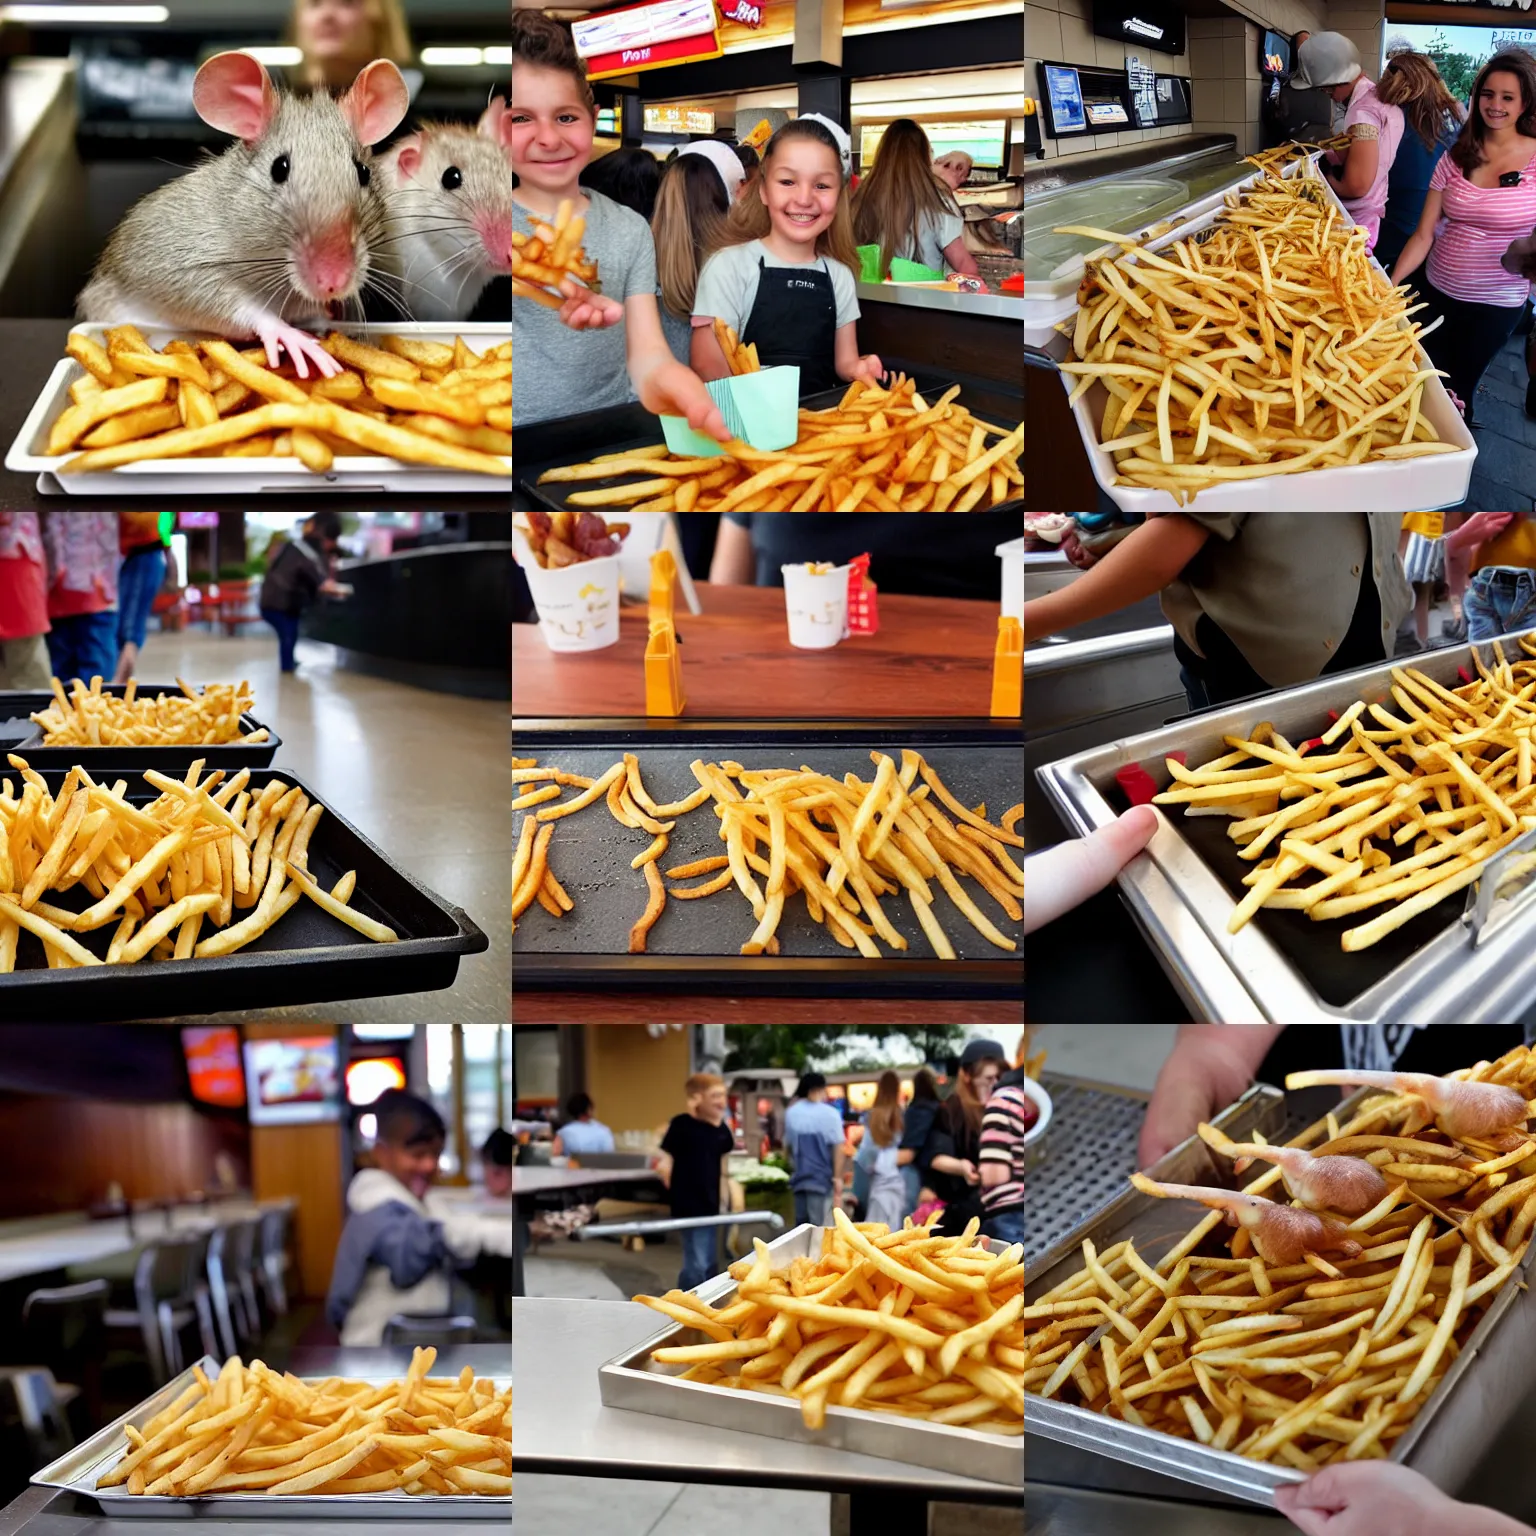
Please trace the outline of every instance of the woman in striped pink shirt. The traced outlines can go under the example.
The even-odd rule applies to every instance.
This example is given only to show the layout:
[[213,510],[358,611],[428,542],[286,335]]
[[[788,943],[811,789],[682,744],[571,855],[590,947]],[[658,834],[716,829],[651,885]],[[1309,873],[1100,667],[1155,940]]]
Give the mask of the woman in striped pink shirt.
[[1446,383],[1463,402],[1470,423],[1473,401],[1482,373],[1512,333],[1530,289],[1527,281],[1506,271],[1500,260],[1512,242],[1536,228],[1536,59],[1521,49],[1497,53],[1481,69],[1472,89],[1469,115],[1455,142],[1435,166],[1420,222],[1392,270],[1393,283],[1404,283],[1428,257],[1425,273],[1414,286],[1425,306],[1416,318],[1425,323],[1443,321],[1424,343],[1432,361],[1449,376]]

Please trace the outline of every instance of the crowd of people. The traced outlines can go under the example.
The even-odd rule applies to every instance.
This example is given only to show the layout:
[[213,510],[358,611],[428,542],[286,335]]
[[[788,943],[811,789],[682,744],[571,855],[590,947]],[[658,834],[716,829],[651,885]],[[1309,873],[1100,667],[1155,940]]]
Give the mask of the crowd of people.
[[[1536,60],[1521,47],[1497,51],[1478,71],[1465,105],[1446,88],[1433,58],[1404,43],[1391,48],[1378,82],[1365,76],[1355,44],[1339,33],[1296,34],[1294,71],[1266,105],[1265,119],[1272,139],[1320,142],[1341,133],[1349,137],[1345,150],[1330,149],[1319,162],[1392,282],[1413,287],[1419,323],[1437,326],[1425,339],[1426,350],[1472,421],[1474,396],[1487,366],[1522,322],[1536,272]],[[1527,413],[1536,418],[1535,376],[1525,401]]]
[[802,397],[858,379],[877,381],[886,375],[879,356],[859,353],[857,284],[871,255],[882,279],[897,258],[980,282],[955,195],[972,169],[963,152],[935,158],[924,130],[911,119],[891,123],[862,179],[853,175],[852,141],[844,126],[818,113],[803,114],[778,127],[761,151],[712,139],[689,144],[660,165],[646,149],[621,149],[592,160],[597,105],[567,25],[538,9],[513,12],[512,153],[515,226],[526,235],[568,201],[585,221],[583,248],[602,273],[602,294],[594,295],[567,278],[562,309],[521,303],[513,307],[514,343],[521,361],[515,377],[514,416],[520,425],[636,400],[652,411],[685,416],[695,428],[725,441],[725,424],[703,385],[732,371],[712,325],[718,319],[755,347],[761,366],[798,366]]
[[[0,512],[0,689],[47,690],[52,677],[127,683],[135,674],[156,600],[168,588],[179,590],[180,578],[168,556],[176,515],[168,512],[85,513]],[[340,515],[327,511],[312,515],[290,536],[276,538],[268,549],[258,611],[278,637],[281,670],[294,672],[300,616],[320,596],[343,598],[349,591],[332,576],[341,530]]]

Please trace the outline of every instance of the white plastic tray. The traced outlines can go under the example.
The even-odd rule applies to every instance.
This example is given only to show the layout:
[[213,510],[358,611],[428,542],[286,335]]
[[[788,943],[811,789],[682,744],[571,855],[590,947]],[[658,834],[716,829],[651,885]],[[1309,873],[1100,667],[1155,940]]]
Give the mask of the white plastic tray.
[[[331,471],[321,475],[308,470],[295,458],[198,458],[145,461],[94,474],[61,474],[58,469],[73,455],[49,456],[44,451],[50,426],[70,403],[67,389],[84,371],[74,359],[64,356],[56,365],[5,458],[7,470],[39,474],[37,489],[41,495],[128,496],[248,495],[270,493],[424,492],[493,493],[503,487],[499,477],[375,456],[336,457]],[[390,334],[449,344],[459,335],[478,353],[511,338],[510,326],[495,322],[440,324],[403,322],[334,326],[343,333],[367,342]],[[181,335],[195,340],[195,334],[164,327],[140,327],[146,339],[157,348]],[[81,323],[71,329],[101,342],[109,325]],[[506,488],[510,491],[511,459],[508,455]]]
[[[1442,378],[1428,379],[1420,414],[1434,427],[1440,440],[1455,444],[1454,452],[1256,478],[1207,487],[1197,493],[1191,509],[1211,512],[1328,510],[1400,512],[1456,508],[1465,501],[1477,452],[1476,442],[1446,391]],[[1147,513],[1181,510],[1179,502],[1171,492],[1117,485],[1114,457],[1099,447],[1099,428],[1108,392],[1096,381],[1072,407],[1096,482],[1121,511]],[[1239,188],[1228,188],[1191,206],[1180,225],[1146,247],[1154,253],[1215,223],[1225,206],[1225,197]],[[1059,360],[1067,355],[1067,339],[1058,335],[1050,353]],[[1325,194],[1348,217],[1329,182],[1321,181]],[[1077,377],[1063,373],[1060,380],[1070,393]],[[1418,349],[1421,367],[1433,367],[1422,346]]]

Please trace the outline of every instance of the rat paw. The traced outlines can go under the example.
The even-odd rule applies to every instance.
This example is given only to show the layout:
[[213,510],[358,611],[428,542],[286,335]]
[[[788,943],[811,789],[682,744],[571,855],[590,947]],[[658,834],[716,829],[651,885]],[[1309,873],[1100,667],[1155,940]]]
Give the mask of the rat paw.
[[278,321],[258,328],[258,335],[264,346],[270,366],[275,369],[279,366],[279,348],[286,350],[300,378],[308,378],[310,362],[321,377],[331,377],[343,371],[342,364],[328,353],[317,338],[303,331]]

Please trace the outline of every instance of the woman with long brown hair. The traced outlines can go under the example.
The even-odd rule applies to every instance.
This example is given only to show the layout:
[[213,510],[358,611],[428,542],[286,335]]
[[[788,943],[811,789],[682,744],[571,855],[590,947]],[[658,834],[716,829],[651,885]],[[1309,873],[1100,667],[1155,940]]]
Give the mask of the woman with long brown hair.
[[[691,321],[699,274],[706,259],[723,241],[734,192],[744,175],[731,147],[711,141],[706,152],[681,153],[663,172],[651,224],[655,245],[663,330],[675,358],[688,364],[691,354]],[[716,156],[728,158],[737,173],[730,181]]]
[[1505,270],[1500,261],[1510,244],[1536,227],[1536,58],[1518,48],[1495,54],[1480,70],[1473,85],[1469,114],[1454,143],[1436,164],[1418,226],[1392,270],[1393,283],[1404,283],[1424,265],[1424,274],[1413,284],[1426,308],[1416,317],[1424,323],[1442,322],[1424,341],[1432,361],[1448,375],[1447,384],[1462,401],[1469,424],[1473,418],[1473,399],[1484,371],[1511,334],[1529,294],[1529,281]]
[[1466,112],[1442,81],[1434,60],[1428,54],[1406,51],[1390,56],[1375,90],[1379,101],[1401,108],[1406,125],[1388,176],[1387,197],[1373,254],[1384,269],[1390,271],[1418,223],[1435,164],[1455,138]]
[[874,161],[852,197],[854,232],[860,245],[879,245],[881,278],[888,276],[892,259],[899,256],[933,269],[979,275],[975,260],[964,244],[962,220],[952,192],[934,171],[931,145],[921,126],[911,119],[899,119],[884,130]]
[[905,1184],[899,1160],[903,1129],[903,1115],[900,1100],[900,1080],[896,1072],[887,1070],[879,1078],[874,1103],[868,1113],[859,1158],[870,1170],[870,1183],[866,1206],[866,1219],[870,1222],[880,1222],[897,1231],[912,1207],[908,1204]]
[[376,58],[384,58],[404,67],[413,61],[412,45],[401,0],[293,0],[288,34],[305,55],[299,75],[309,87],[335,91],[347,88],[366,64]]
[[945,1203],[945,1211],[936,1230],[947,1235],[959,1235],[971,1218],[982,1219],[979,1167],[980,1138],[986,1103],[1006,1066],[1006,1051],[996,1040],[974,1039],[967,1044],[961,1056],[954,1088],[938,1113],[918,1162],[928,1183]]

